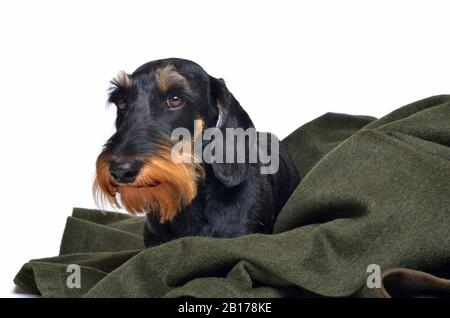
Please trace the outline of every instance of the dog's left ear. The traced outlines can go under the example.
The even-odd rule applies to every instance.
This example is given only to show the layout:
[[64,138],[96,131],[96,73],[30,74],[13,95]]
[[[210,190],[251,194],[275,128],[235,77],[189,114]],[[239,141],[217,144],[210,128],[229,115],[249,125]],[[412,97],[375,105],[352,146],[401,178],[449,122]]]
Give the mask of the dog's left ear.
[[[247,178],[249,167],[249,163],[236,163],[236,154],[238,150],[236,146],[237,142],[234,140],[227,140],[226,131],[227,128],[241,128],[245,130],[249,128],[255,128],[249,116],[226,86],[224,79],[218,79],[210,76],[210,92],[211,98],[215,104],[214,107],[217,107],[218,117],[216,127],[221,130],[224,141],[224,148],[227,144],[234,146],[235,157],[235,161],[231,163],[223,162],[225,163],[213,163],[211,164],[214,175],[227,187],[233,187],[239,185]],[[248,145],[246,142],[246,153],[248,153]],[[224,149],[223,153],[225,157],[226,149]]]

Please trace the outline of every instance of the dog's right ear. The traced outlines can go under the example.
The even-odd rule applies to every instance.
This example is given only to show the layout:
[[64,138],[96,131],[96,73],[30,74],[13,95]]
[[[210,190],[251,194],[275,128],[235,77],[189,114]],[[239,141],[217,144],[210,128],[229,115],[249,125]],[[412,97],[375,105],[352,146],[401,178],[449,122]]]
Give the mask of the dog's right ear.
[[[241,128],[245,130],[249,128],[255,128],[250,118],[246,112],[228,89],[223,79],[218,79],[210,76],[210,95],[217,108],[218,116],[216,127],[221,130],[224,141],[224,147],[231,144],[234,145],[235,152],[236,154],[237,149],[235,140],[227,140],[226,128]],[[215,176],[227,187],[233,187],[239,185],[247,178],[249,167],[249,163],[237,163],[235,160],[234,163],[211,163],[212,169]],[[248,144],[246,144],[246,153],[248,153]],[[222,153],[226,154],[226,148]]]

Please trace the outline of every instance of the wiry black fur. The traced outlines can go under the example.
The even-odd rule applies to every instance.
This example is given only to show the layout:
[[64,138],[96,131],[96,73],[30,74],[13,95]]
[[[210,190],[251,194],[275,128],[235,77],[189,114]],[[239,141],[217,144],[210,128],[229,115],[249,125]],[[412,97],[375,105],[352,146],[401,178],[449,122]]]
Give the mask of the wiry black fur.
[[[249,116],[230,92],[222,79],[216,79],[209,75],[196,63],[182,59],[171,58],[147,63],[137,69],[131,76],[133,85],[128,88],[122,87],[117,82],[110,94],[109,102],[114,103],[120,98],[127,99],[128,110],[117,109],[116,127],[117,131],[105,146],[104,152],[118,156],[127,156],[150,155],[156,151],[155,144],[168,137],[174,128],[181,127],[187,128],[193,133],[193,121],[200,116],[205,122],[205,128],[215,127],[219,118],[218,102],[223,106],[223,123],[220,129],[240,127],[246,129],[254,126]],[[171,221],[161,223],[157,216],[148,212],[144,235],[144,240],[147,247],[162,243],[179,237],[192,236],[232,237],[252,233],[271,233],[275,219],[283,206],[300,181],[295,166],[280,142],[279,170],[276,174],[260,174],[260,163],[222,163],[204,164],[205,180],[198,185],[198,193],[194,200],[180,211]],[[163,94],[155,87],[155,70],[169,63],[189,81],[192,91],[188,91],[175,87]],[[168,109],[165,105],[165,101],[172,93],[183,97],[186,101],[185,105],[176,109]]]

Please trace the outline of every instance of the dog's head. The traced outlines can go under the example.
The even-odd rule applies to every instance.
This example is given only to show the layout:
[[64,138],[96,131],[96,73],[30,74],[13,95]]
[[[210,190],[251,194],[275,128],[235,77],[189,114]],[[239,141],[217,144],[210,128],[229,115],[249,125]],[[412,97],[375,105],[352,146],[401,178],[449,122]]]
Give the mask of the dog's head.
[[[184,206],[190,203],[197,194],[197,187],[204,177],[204,167],[194,160],[181,162],[173,158],[171,134],[175,128],[186,128],[194,136],[199,127],[194,128],[194,122],[200,123],[201,129],[216,127],[222,129],[239,127],[246,129],[253,126],[251,120],[227,88],[223,80],[211,77],[197,64],[187,60],[172,58],[145,63],[130,75],[122,71],[112,82],[108,102],[117,107],[116,132],[107,142],[97,160],[94,187],[94,194],[98,202],[108,202],[114,206],[123,207],[130,213],[158,213],[162,222],[169,220]],[[227,186],[237,185],[246,177],[246,164],[212,164],[212,170],[217,178]]]

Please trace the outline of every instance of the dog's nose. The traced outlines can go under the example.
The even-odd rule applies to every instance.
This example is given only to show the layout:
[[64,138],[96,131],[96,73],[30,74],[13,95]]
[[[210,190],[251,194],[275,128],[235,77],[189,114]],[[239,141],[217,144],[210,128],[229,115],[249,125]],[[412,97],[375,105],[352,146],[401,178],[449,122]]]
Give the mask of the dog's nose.
[[141,162],[136,160],[128,160],[126,161],[119,161],[121,162],[114,161],[110,162],[109,171],[111,175],[117,182],[122,183],[132,183],[136,178],[140,171],[141,167]]

